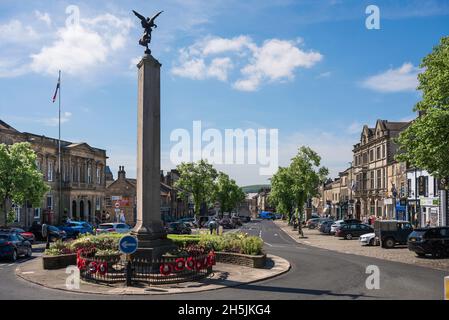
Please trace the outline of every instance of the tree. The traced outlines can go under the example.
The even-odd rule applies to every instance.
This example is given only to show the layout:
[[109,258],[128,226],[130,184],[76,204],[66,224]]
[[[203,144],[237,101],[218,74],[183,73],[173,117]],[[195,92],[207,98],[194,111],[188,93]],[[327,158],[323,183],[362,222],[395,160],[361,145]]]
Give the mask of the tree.
[[328,174],[328,169],[324,167],[320,167],[321,157],[314,151],[308,147],[303,146],[299,150],[297,155],[293,158],[289,169],[293,182],[291,186],[291,192],[293,193],[294,205],[295,205],[297,218],[302,219],[302,210],[307,200],[320,194],[318,190],[320,184],[324,181]]
[[220,203],[220,209],[221,213],[227,212],[231,212],[239,204],[245,199],[245,194],[241,188],[236,184],[235,180],[231,179],[228,175],[220,171],[216,183],[215,194],[214,199]]
[[201,160],[196,163],[182,163],[176,167],[180,174],[180,178],[176,181],[175,186],[180,189],[180,197],[187,197],[190,193],[193,197],[195,214],[198,217],[202,203],[210,204],[214,201],[215,191],[215,179],[217,178],[218,174],[211,164],[204,160]]
[[422,91],[422,100],[417,103],[414,110],[420,112],[420,116],[416,119],[402,132],[397,140],[399,144],[399,153],[396,157],[397,160],[407,162],[412,166],[426,170],[432,175],[440,179],[449,177],[449,37],[444,37],[438,46],[434,47],[433,52],[424,58],[420,66],[424,70],[418,77],[420,83],[417,89]]
[[294,196],[292,188],[293,182],[293,177],[290,171],[290,167],[279,167],[278,171],[272,176],[271,181],[271,190],[269,195],[268,200],[271,205],[275,207],[277,212],[288,216],[288,221],[292,220],[291,219],[291,215],[293,211],[294,201]]
[[45,193],[49,190],[48,186],[44,183],[42,174],[38,169],[36,165],[36,156],[29,143],[17,143],[10,146],[4,144],[0,144],[0,198],[2,202],[4,213],[5,223],[8,223],[8,202],[18,205],[23,205],[27,201],[35,207],[39,207]]

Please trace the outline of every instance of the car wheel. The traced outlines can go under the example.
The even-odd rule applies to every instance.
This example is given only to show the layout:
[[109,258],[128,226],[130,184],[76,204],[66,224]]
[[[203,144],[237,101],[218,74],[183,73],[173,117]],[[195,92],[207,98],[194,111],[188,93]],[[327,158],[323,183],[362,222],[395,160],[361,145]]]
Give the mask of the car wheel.
[[10,259],[12,262],[16,262],[18,255],[16,250],[14,250],[12,254]]
[[434,258],[442,258],[444,255],[444,250],[441,248],[437,248],[433,251],[432,256]]
[[387,248],[389,249],[394,247],[395,246],[395,242],[394,239],[390,238],[388,238],[384,241],[384,245],[386,249]]
[[28,247],[26,252],[25,257],[29,258],[30,257],[32,256],[32,248],[30,247]]
[[352,234],[347,234],[345,237],[346,240],[352,240]]

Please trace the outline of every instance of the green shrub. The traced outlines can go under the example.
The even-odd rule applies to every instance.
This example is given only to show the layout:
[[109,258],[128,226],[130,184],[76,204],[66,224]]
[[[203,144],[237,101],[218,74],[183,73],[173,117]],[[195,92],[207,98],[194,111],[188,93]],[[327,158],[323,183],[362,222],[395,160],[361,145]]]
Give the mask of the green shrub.
[[173,241],[173,243],[181,249],[186,247],[190,245],[195,245],[199,243],[200,241],[200,236],[198,235],[180,235],[171,234],[167,235],[167,238]]
[[242,253],[250,255],[259,255],[262,253],[263,241],[260,237],[251,236],[242,240],[241,246],[242,252]]

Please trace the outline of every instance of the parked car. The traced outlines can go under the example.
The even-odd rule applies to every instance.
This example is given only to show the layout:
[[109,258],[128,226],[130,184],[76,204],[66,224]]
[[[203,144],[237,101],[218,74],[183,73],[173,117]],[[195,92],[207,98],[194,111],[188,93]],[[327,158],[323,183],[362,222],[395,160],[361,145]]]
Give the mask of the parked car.
[[[320,228],[321,224],[326,221],[328,221],[331,219],[327,218],[312,218],[314,219],[309,219],[306,224],[309,229],[313,229]],[[333,220],[332,221],[333,223]]]
[[319,229],[320,232],[326,234],[330,234],[331,232],[331,226],[336,222],[332,220],[325,220],[327,221],[323,221],[320,226]]
[[418,256],[422,257],[430,253],[434,258],[439,258],[444,257],[449,255],[449,227],[433,227],[431,228],[424,228],[416,229],[409,235],[408,240],[408,246],[409,250],[415,252]]
[[232,220],[226,217],[224,218],[219,221],[219,225],[220,225],[225,229],[233,229],[235,228],[235,224],[232,221]]
[[240,220],[244,223],[247,223],[251,221],[251,216],[247,215],[243,216],[239,216]]
[[58,228],[58,227],[50,225],[49,224],[47,230],[48,234],[50,243],[58,240],[62,240],[63,241],[67,239],[67,235],[65,231]]
[[330,233],[331,235],[335,235],[337,228],[341,226],[343,223],[344,225],[344,220],[338,220],[334,222],[331,226]]
[[368,233],[360,236],[359,239],[361,245],[367,245],[372,246],[376,245],[375,234],[376,233]]
[[19,234],[27,240],[30,241],[31,244],[33,244],[35,240],[35,236],[32,232],[26,231],[25,230],[21,228],[11,227],[3,227],[5,228],[0,228],[0,232],[14,232]]
[[376,241],[380,243],[383,248],[393,248],[397,244],[407,244],[408,236],[412,233],[413,229],[412,225],[407,221],[391,220],[377,220],[374,224],[374,228],[376,236]]
[[235,227],[239,227],[243,225],[242,221],[241,221],[240,217],[236,216],[233,216],[231,219],[231,221],[234,225]]
[[185,223],[181,222],[174,222],[170,223],[166,226],[166,230],[168,234],[191,234],[192,231],[191,230]]
[[12,261],[15,262],[19,256],[32,257],[32,247],[31,243],[19,234],[20,233],[10,231],[8,232],[0,232],[0,258],[7,258]]
[[65,224],[60,226],[59,229],[65,231],[67,235],[67,238],[71,238],[75,239],[76,238],[81,234],[93,234],[93,226],[86,222],[80,221],[70,221]]
[[96,234],[111,233],[127,233],[131,231],[131,227],[128,225],[124,223],[103,223],[98,226],[96,230]]
[[356,237],[359,237],[364,234],[374,232],[374,229],[368,225],[356,223],[348,224],[347,223],[340,225],[337,230],[335,236],[344,238],[348,240],[350,240]]
[[182,218],[176,221],[177,222],[182,222],[186,223],[188,222],[193,223],[195,220],[195,218],[191,217],[187,217],[189,218]]
[[45,240],[42,236],[42,224],[35,222],[34,221],[32,225],[29,229],[29,232],[33,233],[34,237],[35,235],[35,240]]
[[258,218],[264,219],[275,220],[276,218],[275,214],[271,212],[263,211],[261,211],[258,216],[260,217]]

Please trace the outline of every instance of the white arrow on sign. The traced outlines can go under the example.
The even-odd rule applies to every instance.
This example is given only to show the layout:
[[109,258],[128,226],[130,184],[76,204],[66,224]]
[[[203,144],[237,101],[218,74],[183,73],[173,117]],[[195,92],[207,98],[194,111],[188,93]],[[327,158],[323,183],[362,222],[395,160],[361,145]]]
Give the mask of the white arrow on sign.
[[136,244],[134,243],[130,243],[126,241],[121,244],[121,246],[125,248],[127,248],[131,246],[132,247],[136,246]]

